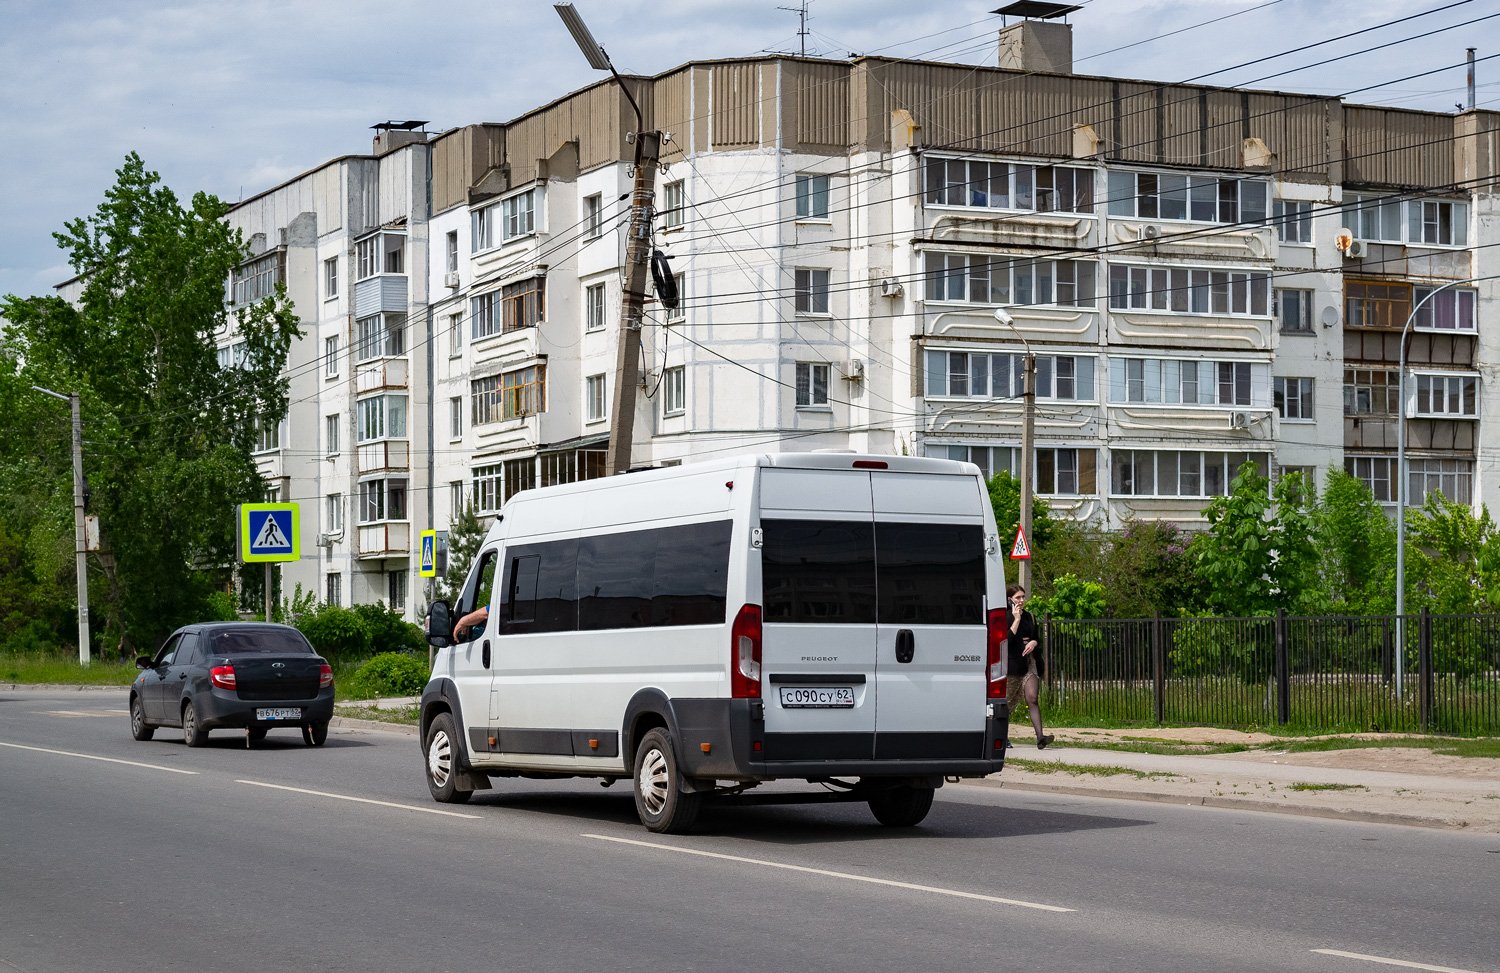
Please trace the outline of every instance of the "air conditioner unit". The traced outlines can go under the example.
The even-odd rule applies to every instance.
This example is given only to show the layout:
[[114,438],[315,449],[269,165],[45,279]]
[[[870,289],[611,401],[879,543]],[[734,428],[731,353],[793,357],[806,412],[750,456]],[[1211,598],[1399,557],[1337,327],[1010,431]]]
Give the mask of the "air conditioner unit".
[[1344,252],[1345,259],[1363,259],[1367,254],[1367,245],[1361,241],[1352,241]]
[[1139,230],[1139,238],[1143,240],[1156,240],[1160,238],[1161,234],[1161,228],[1155,225],[1142,225]]
[[333,545],[333,538],[331,535],[319,533],[316,543],[318,547],[331,549]]
[[1230,427],[1234,429],[1245,429],[1249,428],[1254,420],[1250,413],[1237,411],[1230,414]]
[[904,293],[904,286],[899,280],[892,278],[887,278],[880,281],[880,292],[882,297],[901,297]]
[[445,285],[450,288],[456,288],[460,287],[460,277],[459,273],[455,271],[445,273],[444,280]]
[[861,381],[864,377],[864,361],[857,359],[839,362],[838,367],[841,378],[847,381]]

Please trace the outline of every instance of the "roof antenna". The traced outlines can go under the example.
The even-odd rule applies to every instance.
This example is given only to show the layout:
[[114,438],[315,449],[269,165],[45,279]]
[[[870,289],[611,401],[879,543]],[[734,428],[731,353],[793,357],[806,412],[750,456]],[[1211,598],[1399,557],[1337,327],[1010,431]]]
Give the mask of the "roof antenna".
[[802,0],[800,8],[781,6],[776,9],[799,13],[799,28],[798,33],[800,41],[801,56],[807,57],[806,40],[809,32],[806,26],[808,18],[808,6],[809,0]]

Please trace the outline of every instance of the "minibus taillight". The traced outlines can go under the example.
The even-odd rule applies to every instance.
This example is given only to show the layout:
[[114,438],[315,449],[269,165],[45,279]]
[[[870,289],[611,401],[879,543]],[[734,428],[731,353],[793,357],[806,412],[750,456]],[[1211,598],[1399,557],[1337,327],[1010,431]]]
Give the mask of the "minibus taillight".
[[735,698],[757,698],[761,697],[762,621],[762,611],[760,606],[747,604],[741,608],[733,623],[731,643],[731,695]]
[[1005,698],[1007,694],[1005,655],[1007,639],[1006,610],[1001,607],[989,611],[987,619],[987,631],[988,665],[987,669],[988,697],[992,699]]
[[237,683],[236,675],[231,665],[215,666],[210,670],[211,682],[214,687],[230,690],[236,689]]

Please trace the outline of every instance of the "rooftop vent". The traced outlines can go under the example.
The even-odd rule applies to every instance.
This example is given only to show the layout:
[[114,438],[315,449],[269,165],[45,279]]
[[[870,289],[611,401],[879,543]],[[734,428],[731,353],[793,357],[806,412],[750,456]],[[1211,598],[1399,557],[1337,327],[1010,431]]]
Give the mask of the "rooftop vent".
[[[999,68],[1032,72],[1071,74],[1073,65],[1071,25],[1065,22],[1051,22],[1080,9],[1081,5],[1046,2],[1042,0],[1020,0],[992,12],[1003,18],[999,39]],[[1013,26],[1008,23],[1009,17],[1021,17],[1021,21]]]
[[427,136],[425,125],[429,123],[424,120],[397,121],[392,120],[371,126],[376,133],[373,144],[373,152],[377,157],[408,144],[426,142]]

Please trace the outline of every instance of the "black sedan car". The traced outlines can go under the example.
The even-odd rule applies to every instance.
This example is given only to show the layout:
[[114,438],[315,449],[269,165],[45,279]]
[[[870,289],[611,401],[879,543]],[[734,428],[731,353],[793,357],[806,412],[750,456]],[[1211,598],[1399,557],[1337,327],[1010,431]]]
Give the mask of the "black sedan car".
[[333,670],[297,629],[288,626],[260,623],[231,622],[189,625],[172,634],[155,656],[136,660],[141,673],[131,687],[129,703],[132,733],[136,740],[150,740],[158,726],[180,727],[188,747],[204,746],[210,730],[234,728],[247,732],[251,741],[262,739],[270,729],[285,726],[300,727],[306,744],[320,746],[325,742],[334,706]]

